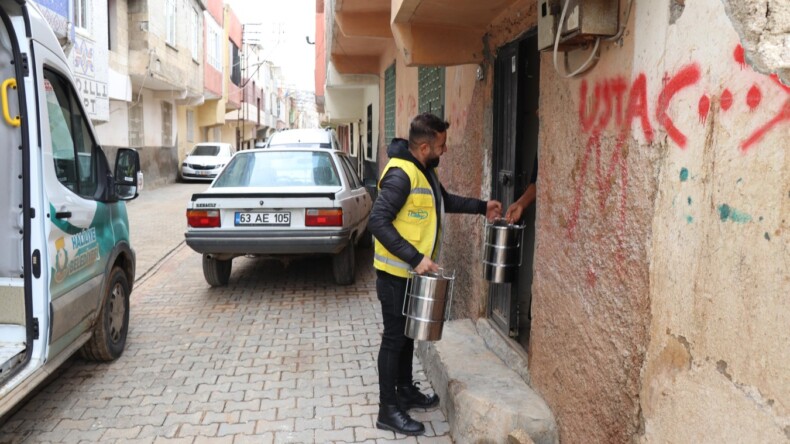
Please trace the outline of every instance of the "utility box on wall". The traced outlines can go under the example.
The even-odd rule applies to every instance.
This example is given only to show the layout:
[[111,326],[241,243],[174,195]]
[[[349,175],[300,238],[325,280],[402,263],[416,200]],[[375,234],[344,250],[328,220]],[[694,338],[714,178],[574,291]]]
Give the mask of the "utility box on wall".
[[[538,0],[538,50],[553,49],[555,42],[557,29],[560,28],[559,50],[572,49],[593,41],[597,38],[608,37],[616,35],[618,31],[619,19],[619,0]],[[565,9],[563,20],[559,24],[563,9]]]

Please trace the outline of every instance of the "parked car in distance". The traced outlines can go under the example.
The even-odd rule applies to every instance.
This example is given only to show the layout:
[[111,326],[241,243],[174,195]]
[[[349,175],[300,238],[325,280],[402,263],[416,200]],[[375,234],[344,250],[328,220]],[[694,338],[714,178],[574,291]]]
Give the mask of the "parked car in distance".
[[297,146],[307,148],[326,148],[336,150],[340,149],[339,141],[334,130],[330,128],[325,129],[317,128],[312,129],[300,128],[298,129],[288,129],[279,131],[272,134],[267,140],[265,146],[268,148],[282,146]]
[[322,148],[306,148],[287,146],[238,152],[205,192],[193,195],[186,211],[188,226],[185,236],[187,245],[203,256],[203,270],[206,281],[213,286],[227,285],[234,257],[246,255],[285,258],[307,255],[331,255],[334,280],[343,286],[355,281],[355,244],[369,242],[370,236],[366,229],[372,199],[357,175],[348,156],[340,151]]
[[181,178],[184,180],[213,180],[221,170],[229,161],[235,151],[234,147],[230,143],[210,142],[196,144],[192,150],[186,157],[181,165]]

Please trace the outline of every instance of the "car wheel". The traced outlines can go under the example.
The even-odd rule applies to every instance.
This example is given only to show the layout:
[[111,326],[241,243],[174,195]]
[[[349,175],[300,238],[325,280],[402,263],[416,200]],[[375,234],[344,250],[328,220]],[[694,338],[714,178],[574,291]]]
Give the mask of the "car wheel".
[[205,254],[204,254],[202,259],[203,271],[205,279],[212,287],[223,286],[227,285],[231,273],[232,265],[232,259],[224,260],[219,260],[212,258]]
[[94,326],[92,337],[81,349],[81,354],[84,358],[95,361],[110,361],[119,357],[123,352],[128,331],[129,319],[129,305],[130,289],[127,277],[123,270],[118,267],[114,267],[109,276],[109,280],[104,293],[101,307],[97,321]]
[[353,245],[353,242],[349,242],[341,252],[333,256],[332,261],[334,278],[336,283],[340,285],[349,285],[354,283],[355,279],[355,253]]

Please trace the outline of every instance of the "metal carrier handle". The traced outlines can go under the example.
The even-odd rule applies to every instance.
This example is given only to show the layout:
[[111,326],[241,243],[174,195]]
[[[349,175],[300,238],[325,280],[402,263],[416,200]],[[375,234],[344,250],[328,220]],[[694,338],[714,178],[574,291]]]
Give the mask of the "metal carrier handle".
[[526,226],[526,224],[520,225],[511,224],[507,224],[506,219],[502,217],[498,217],[500,218],[495,218],[493,223],[489,223],[487,219],[484,219],[484,225],[486,228],[491,225],[496,225],[496,222],[500,221],[504,222],[508,225],[506,226],[511,226],[516,229],[523,230]]
[[[454,292],[455,269],[450,277],[444,274],[444,268],[440,267],[439,270],[438,276],[449,281],[449,300],[445,307],[444,321],[448,321]],[[408,270],[409,276],[406,283],[405,289],[404,300],[402,308],[402,315],[407,317],[406,308],[410,297],[409,290],[413,280],[413,276],[418,275],[414,270]]]

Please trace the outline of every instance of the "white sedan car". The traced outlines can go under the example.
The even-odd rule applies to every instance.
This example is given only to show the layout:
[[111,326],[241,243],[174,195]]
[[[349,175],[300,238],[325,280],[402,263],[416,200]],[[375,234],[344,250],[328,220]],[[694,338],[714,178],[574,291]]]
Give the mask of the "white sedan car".
[[282,258],[304,255],[331,254],[335,282],[344,286],[355,281],[355,244],[371,242],[366,227],[373,201],[354,170],[352,161],[344,152],[318,148],[279,147],[238,152],[206,191],[192,196],[187,208],[188,229],[185,234],[187,245],[203,256],[203,270],[206,281],[214,287],[228,284],[233,257],[248,255],[270,256]]

